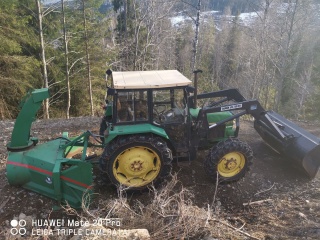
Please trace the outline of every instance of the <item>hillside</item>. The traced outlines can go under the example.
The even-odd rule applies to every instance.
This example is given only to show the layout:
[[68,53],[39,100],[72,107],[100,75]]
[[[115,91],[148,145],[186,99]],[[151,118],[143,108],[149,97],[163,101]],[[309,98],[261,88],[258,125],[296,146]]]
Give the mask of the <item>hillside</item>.
[[[153,239],[189,239],[187,234],[195,239],[257,239],[320,239],[319,217],[320,203],[320,178],[319,173],[314,180],[310,181],[299,172],[273,152],[265,145],[253,128],[252,121],[243,121],[240,132],[240,139],[247,141],[254,151],[254,164],[251,170],[244,179],[236,183],[226,185],[220,184],[215,191],[215,184],[204,174],[202,159],[206,155],[205,151],[200,153],[196,161],[190,163],[174,164],[174,171],[177,175],[178,182],[174,188],[177,194],[182,189],[189,192],[180,196],[188,197],[184,200],[185,211],[192,209],[199,212],[190,219],[188,224],[199,224],[198,234],[189,228],[190,232],[183,236],[181,232],[170,238],[158,235],[164,216],[156,214],[153,220],[158,222],[158,229],[152,224],[152,219],[145,219],[152,213],[152,209],[146,210],[147,215],[139,216],[139,210],[134,207],[139,205],[141,209],[151,204],[155,200],[154,195],[146,192],[126,196],[129,205],[138,215],[132,215],[132,210],[123,212],[129,219],[123,219],[123,227],[134,226],[148,229]],[[15,218],[22,217],[30,219],[64,218],[68,219],[76,217],[72,212],[67,213],[63,210],[55,211],[50,210],[54,204],[52,200],[21,188],[8,185],[5,172],[6,156],[6,151],[3,144],[8,142],[13,125],[13,121],[1,121],[0,125],[3,130],[1,141],[0,182],[0,236],[5,236],[10,240],[10,221]],[[37,135],[41,142],[58,137],[64,131],[68,131],[73,135],[88,129],[98,132],[99,118],[82,117],[82,118],[42,120],[36,122],[32,129],[32,134]],[[101,217],[106,216],[102,209],[108,209],[107,203],[114,203],[119,200],[116,190],[111,186],[102,182],[99,171],[95,168],[94,172],[95,192],[99,194],[90,210],[91,214],[95,214]],[[181,218],[171,218],[172,224],[161,230],[164,233],[172,232],[180,226],[185,226],[180,222],[174,222]],[[320,135],[320,128],[318,124],[298,123],[316,135]],[[207,223],[202,218],[203,214],[209,214]],[[38,236],[29,237],[22,239],[38,239]],[[60,239],[71,239],[71,235]],[[80,212],[85,217],[89,217],[86,213]],[[114,213],[121,214],[109,208]]]

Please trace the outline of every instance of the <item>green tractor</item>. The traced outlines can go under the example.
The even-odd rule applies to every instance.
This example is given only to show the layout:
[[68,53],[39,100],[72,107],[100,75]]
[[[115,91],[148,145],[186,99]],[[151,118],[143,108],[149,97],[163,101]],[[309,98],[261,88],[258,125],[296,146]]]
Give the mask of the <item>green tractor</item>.
[[[314,177],[319,167],[319,158],[315,156],[319,151],[319,139],[300,128],[272,111],[266,112],[257,100],[247,100],[235,89],[231,89],[197,95],[197,75],[199,71],[195,71],[194,88],[190,86],[192,82],[176,70],[129,72],[112,72],[108,69],[107,74],[112,83],[108,91],[112,101],[108,101],[104,117],[101,123],[100,134],[106,146],[100,160],[100,169],[106,173],[113,184],[122,185],[131,189],[142,189],[151,184],[157,184],[167,177],[170,171],[172,159],[183,160],[194,160],[199,149],[210,149],[208,154],[204,161],[205,170],[212,179],[227,182],[236,181],[244,177],[253,161],[253,153],[249,145],[237,139],[239,128],[239,117],[250,113],[255,119],[255,128],[265,141],[274,149],[281,154],[297,161],[303,168],[309,176]],[[198,101],[202,103],[198,108]]]
[[[10,142],[7,146],[9,152],[7,162],[7,177],[10,184],[20,186],[57,200],[59,204],[69,203],[72,207],[79,208],[89,202],[93,192],[92,163],[86,154],[89,146],[104,148],[98,163],[104,177],[108,177],[114,185],[133,190],[147,189],[151,184],[157,185],[169,176],[173,159],[180,161],[190,161],[195,159],[199,149],[210,149],[204,161],[205,170],[212,179],[227,182],[232,182],[241,179],[249,169],[253,159],[252,149],[247,144],[237,139],[239,131],[239,117],[250,113],[255,119],[254,128],[270,147],[302,168],[309,177],[314,178],[320,166],[320,154],[319,138],[307,132],[273,111],[265,111],[257,100],[247,100],[235,89],[231,89],[199,94],[197,92],[197,75],[199,71],[195,71],[194,88],[192,82],[176,70],[117,72],[107,70],[107,74],[112,84],[107,88],[105,112],[100,128],[100,134],[96,135],[88,131],[75,138],[69,138],[67,133],[56,139],[43,144],[38,144],[38,138],[30,136],[31,125],[43,100],[49,97],[48,89],[39,89],[29,93],[23,100],[22,108],[15,123]],[[83,152],[79,158],[71,157],[80,151],[79,150]]]
[[[100,169],[106,173],[113,184],[120,185],[132,189],[142,189],[151,184],[156,184],[167,178],[170,172],[172,159],[176,159],[181,161],[195,159],[199,148],[204,149],[213,147],[205,161],[206,170],[212,178],[216,178],[218,170],[220,180],[228,182],[238,180],[244,176],[252,162],[253,156],[251,148],[245,143],[237,139],[239,128],[239,117],[228,111],[220,111],[207,114],[203,112],[218,103],[209,102],[200,108],[195,101],[195,89],[191,87],[192,82],[176,70],[167,70],[163,71],[119,72],[106,71],[113,84],[108,90],[108,99],[105,114],[100,127],[100,134],[106,146],[100,160]],[[210,127],[218,123],[216,127]],[[199,94],[198,99],[203,96]]]

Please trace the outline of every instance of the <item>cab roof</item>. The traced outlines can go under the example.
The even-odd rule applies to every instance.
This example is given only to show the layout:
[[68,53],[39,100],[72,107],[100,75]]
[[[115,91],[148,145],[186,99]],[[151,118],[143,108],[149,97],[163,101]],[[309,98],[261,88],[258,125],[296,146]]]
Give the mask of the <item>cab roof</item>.
[[155,71],[137,71],[115,72],[112,73],[113,77],[113,84],[115,89],[140,89],[161,88],[173,87],[184,86],[189,86],[192,82],[178,71],[176,70],[157,70]]

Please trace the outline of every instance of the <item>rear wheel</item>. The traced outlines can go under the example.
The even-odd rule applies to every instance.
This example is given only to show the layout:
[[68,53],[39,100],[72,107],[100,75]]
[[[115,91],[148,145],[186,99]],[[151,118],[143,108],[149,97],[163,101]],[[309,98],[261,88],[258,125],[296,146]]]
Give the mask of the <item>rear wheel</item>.
[[159,138],[146,135],[132,135],[134,136],[121,137],[115,141],[107,145],[100,161],[100,166],[108,175],[112,183],[118,186],[122,185],[133,190],[141,190],[146,188],[152,183],[156,185],[158,184],[170,174],[172,157],[171,151],[167,146],[166,142]]
[[206,171],[212,179],[217,180],[217,176],[219,181],[230,182],[237,181],[244,177],[249,168],[253,161],[253,153],[249,145],[237,139],[228,139],[225,141],[219,142],[217,145],[210,149],[210,151],[205,160],[205,169]]

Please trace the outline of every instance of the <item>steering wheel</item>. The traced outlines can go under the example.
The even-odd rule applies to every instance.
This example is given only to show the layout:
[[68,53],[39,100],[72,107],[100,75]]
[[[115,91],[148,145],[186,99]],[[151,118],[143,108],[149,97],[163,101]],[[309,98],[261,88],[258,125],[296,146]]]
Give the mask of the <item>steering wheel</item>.
[[[154,113],[154,120],[155,122],[160,124],[161,123],[165,122],[166,118],[164,113],[166,112],[167,106],[163,104],[159,105],[154,105],[153,109]],[[160,107],[164,107],[163,108],[162,110],[156,109]]]

